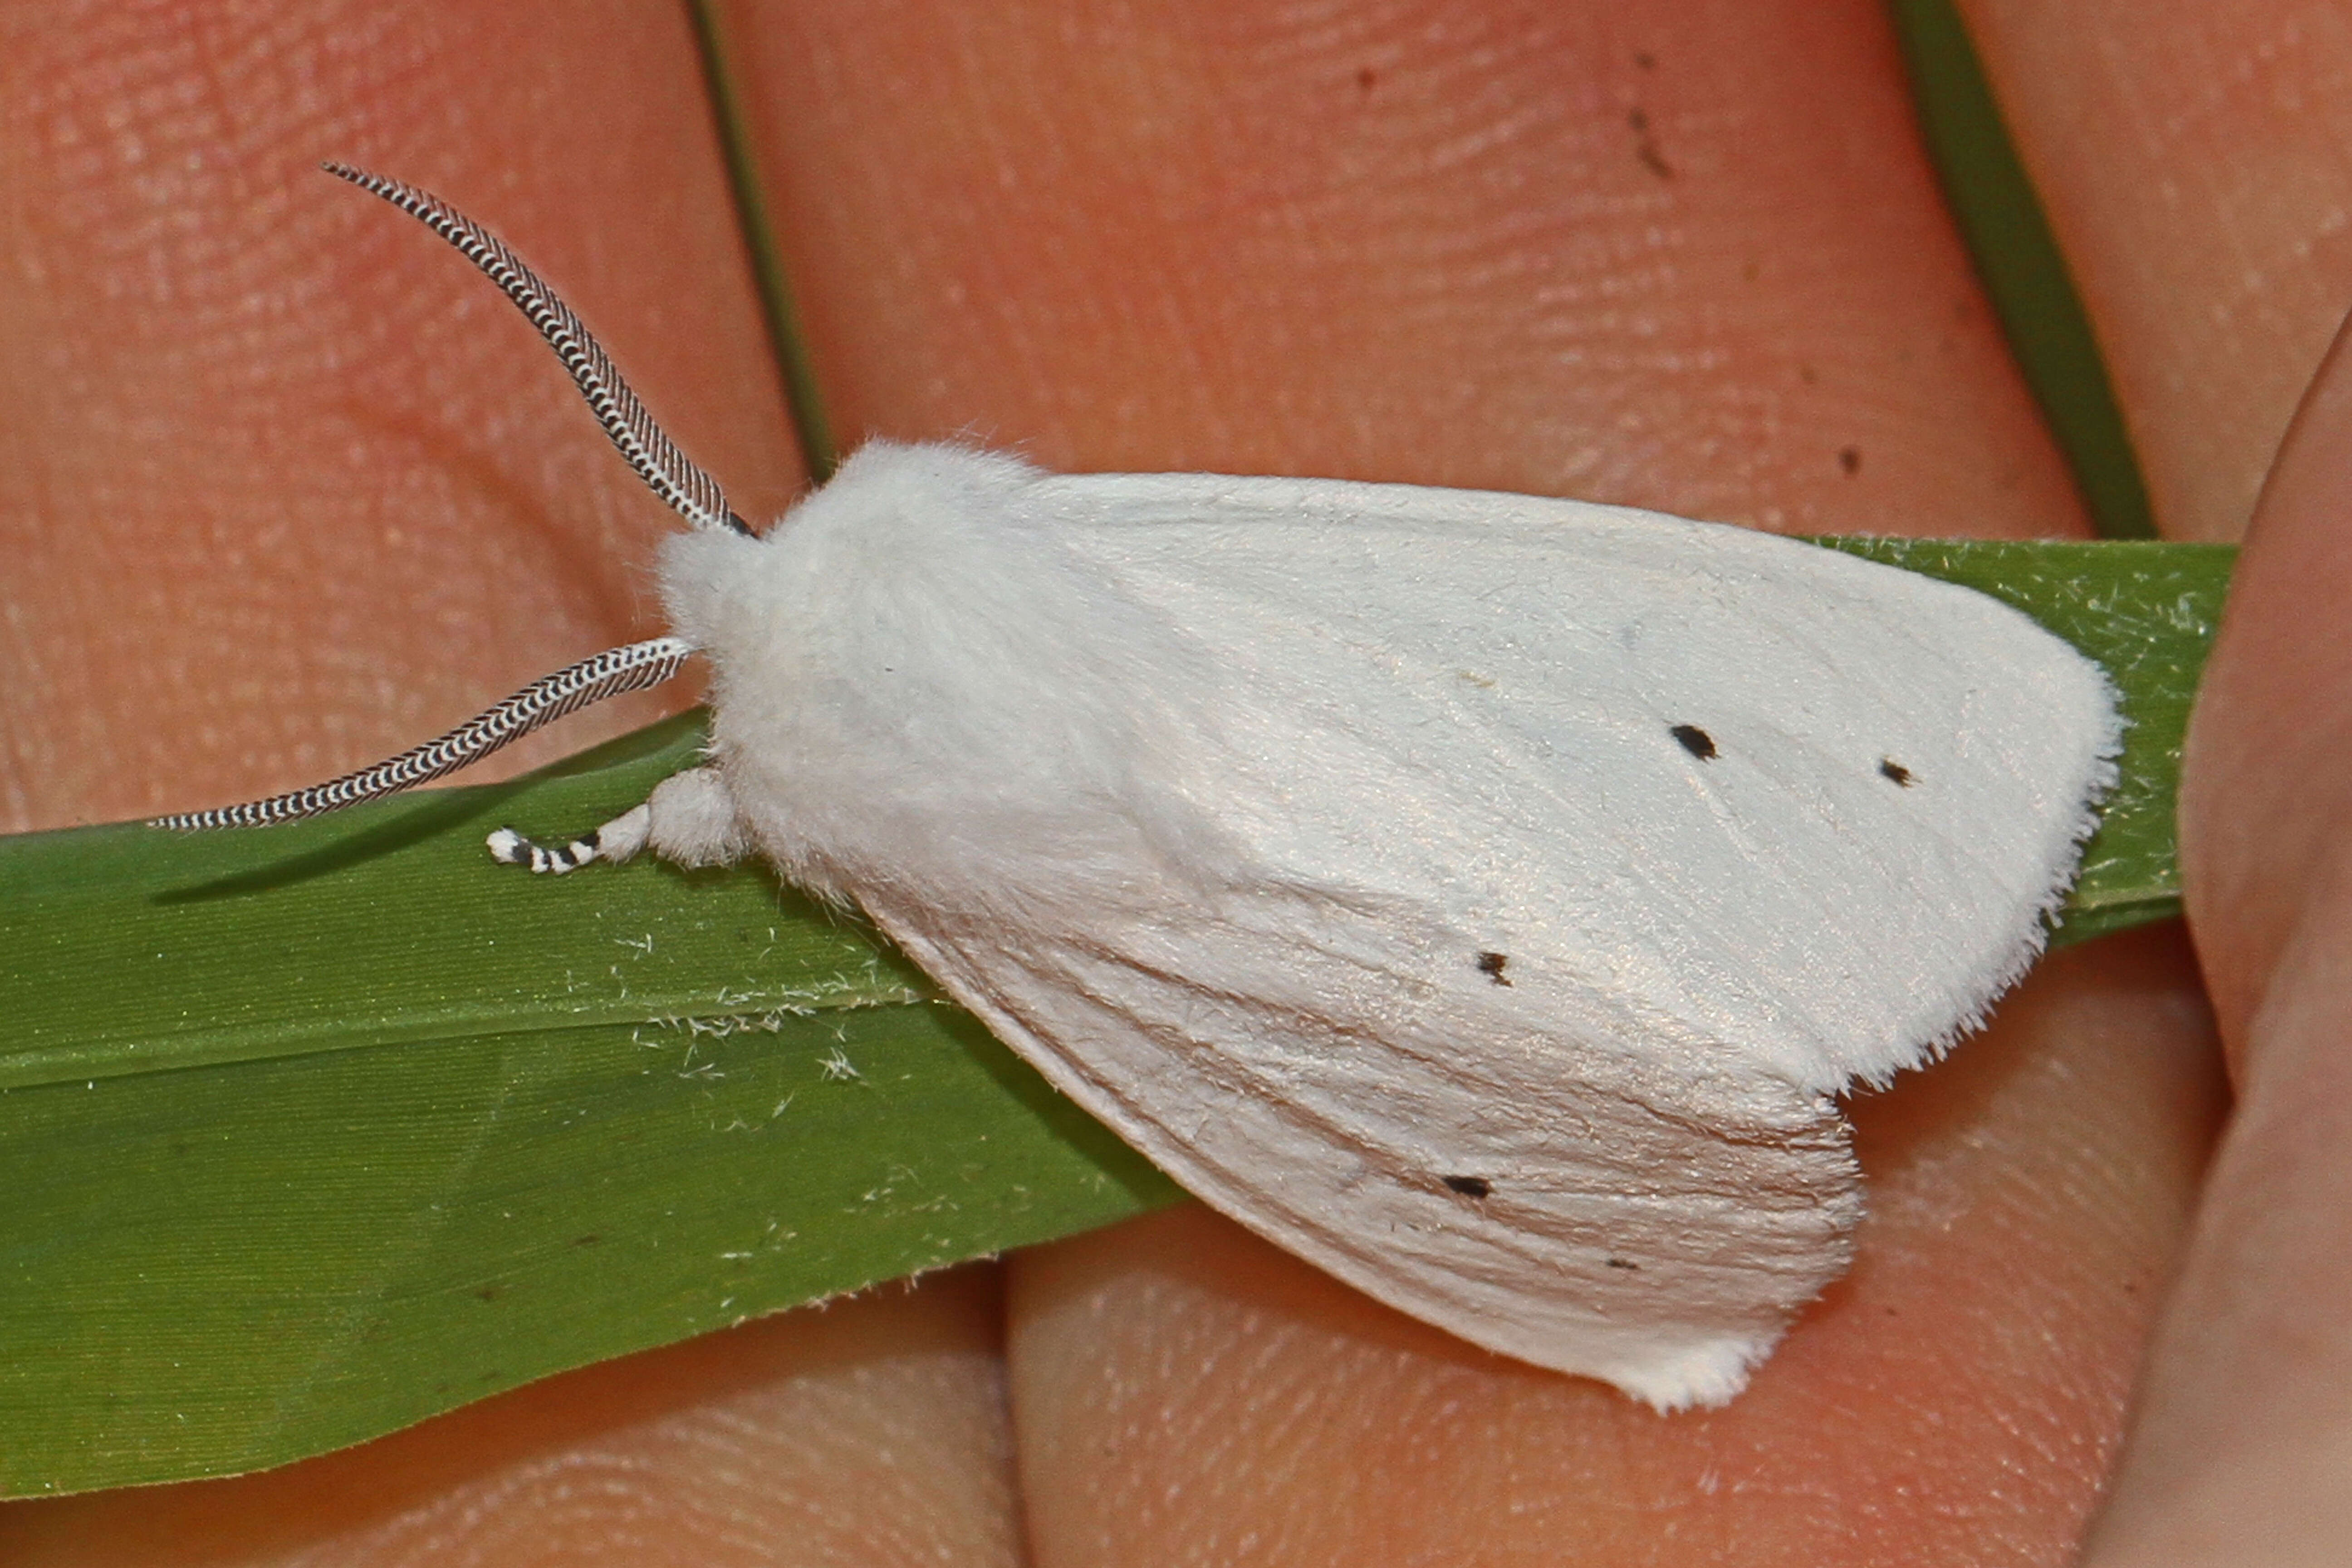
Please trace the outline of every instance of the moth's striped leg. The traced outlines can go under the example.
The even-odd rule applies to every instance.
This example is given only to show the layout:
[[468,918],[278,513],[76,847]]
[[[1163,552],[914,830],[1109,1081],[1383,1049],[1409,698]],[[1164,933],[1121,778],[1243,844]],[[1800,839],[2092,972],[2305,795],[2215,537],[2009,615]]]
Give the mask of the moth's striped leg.
[[650,802],[642,803],[589,833],[561,846],[546,846],[525,837],[506,826],[490,833],[486,842],[493,858],[504,864],[527,865],[535,873],[562,875],[596,860],[626,861],[646,845],[651,818]]
[[731,863],[747,852],[750,845],[723,778],[716,768],[701,767],[676,774],[664,781],[646,801],[583,837],[559,847],[543,846],[503,826],[487,839],[493,858],[505,864],[528,865],[534,873],[562,874],[596,860],[625,861],[649,846],[662,858],[681,866],[695,867]]

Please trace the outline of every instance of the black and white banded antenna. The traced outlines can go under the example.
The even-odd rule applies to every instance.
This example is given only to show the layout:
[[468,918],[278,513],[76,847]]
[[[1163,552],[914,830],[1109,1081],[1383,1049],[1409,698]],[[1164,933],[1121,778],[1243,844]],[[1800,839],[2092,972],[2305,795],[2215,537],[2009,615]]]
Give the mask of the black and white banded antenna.
[[[465,255],[520,308],[562,360],[612,441],[647,487],[696,528],[752,531],[729,507],[719,482],[684,456],[643,406],[593,336],[568,306],[494,235],[426,192],[342,163],[328,162],[323,168],[414,215]],[[695,647],[672,635],[609,649],[536,680],[434,741],[333,780],[238,805],[152,818],[151,826],[189,830],[268,826],[298,820],[371,801],[457,772],[554,721],[607,698],[659,685],[676,675]]]
[[608,698],[656,686],[672,679],[696,649],[682,638],[664,637],[604,651],[534,681],[446,734],[383,762],[330,781],[251,803],[152,819],[150,826],[187,830],[269,826],[306,818],[383,797],[454,773],[553,721]]
[[611,440],[646,485],[693,526],[703,529],[725,528],[749,535],[751,529],[730,509],[719,483],[685,456],[649,415],[601,346],[571,309],[495,235],[431,195],[400,181],[330,161],[322,168],[412,215],[453,246],[509,297],[559,356]]

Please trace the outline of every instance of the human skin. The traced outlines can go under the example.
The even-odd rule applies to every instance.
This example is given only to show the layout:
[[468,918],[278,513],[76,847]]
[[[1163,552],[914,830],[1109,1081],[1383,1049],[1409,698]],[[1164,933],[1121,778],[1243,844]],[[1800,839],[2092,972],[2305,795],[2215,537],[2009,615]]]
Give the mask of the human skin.
[[[1596,1384],[1504,1363],[1376,1307],[1195,1207],[530,1387],[362,1448],[253,1478],[0,1508],[0,1552],[17,1563],[2040,1563],[2069,1561],[2119,1462],[2094,1561],[2280,1563],[2346,1531],[2345,1185],[2342,959],[2352,903],[2336,828],[2352,672],[2340,516],[2352,387],[2324,378],[2284,462],[2271,458],[2351,292],[2352,44],[2317,6],[1978,5],[1970,19],[2093,313],[2168,533],[2231,538],[2271,476],[2195,732],[2181,827],[2195,952],[2176,926],[2089,944],[2050,960],[1952,1060],[1853,1105],[1873,1206],[1856,1263],[1727,1409],[1663,1419]],[[727,12],[794,287],[837,430],[1018,445],[1051,467],[1290,472],[1566,493],[1787,530],[2026,536],[2084,532],[2072,489],[2002,347],[1921,161],[1885,19],[1867,0],[1263,5],[1238,0],[781,0]],[[302,3],[250,14],[163,1],[0,12],[0,168],[14,267],[0,324],[1,826],[28,829],[242,799],[374,761],[573,657],[655,629],[650,548],[673,521],[636,489],[526,326],[414,223],[311,170],[339,156],[433,188],[502,234],[595,326],[652,408],[751,516],[780,509],[798,480],[681,18],[655,5]],[[650,698],[569,721],[507,766],[569,752],[657,712]],[[2196,1206],[2226,1089],[2200,962],[2242,1102]]]

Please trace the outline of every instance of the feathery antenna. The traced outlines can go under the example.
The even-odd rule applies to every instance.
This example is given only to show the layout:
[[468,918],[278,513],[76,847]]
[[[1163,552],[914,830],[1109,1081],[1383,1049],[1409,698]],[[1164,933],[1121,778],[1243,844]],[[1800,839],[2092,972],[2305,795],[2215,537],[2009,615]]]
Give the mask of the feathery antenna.
[[293,821],[373,800],[457,771],[555,720],[610,697],[658,685],[673,677],[695,648],[682,638],[666,637],[604,651],[536,680],[453,731],[383,762],[331,781],[248,804],[151,819],[150,826],[188,830],[267,826]]
[[635,396],[604,350],[572,310],[495,235],[428,193],[397,180],[331,161],[321,167],[418,218],[470,260],[518,306],[562,362],[611,440],[646,486],[697,529],[726,528],[749,535],[749,526],[729,508],[720,485],[678,449]]
[[[491,233],[425,191],[341,163],[327,163],[323,168],[418,217],[474,263],[520,308],[562,360],[612,441],[647,487],[695,527],[751,532],[730,509],[718,481],[686,458],[652,418],[590,332],[561,299]],[[533,682],[449,732],[381,763],[328,782],[243,805],[152,818],[152,826],[187,830],[266,826],[294,821],[376,799],[454,773],[557,719],[607,698],[655,686],[673,678],[695,648],[680,637],[666,637],[604,651]]]

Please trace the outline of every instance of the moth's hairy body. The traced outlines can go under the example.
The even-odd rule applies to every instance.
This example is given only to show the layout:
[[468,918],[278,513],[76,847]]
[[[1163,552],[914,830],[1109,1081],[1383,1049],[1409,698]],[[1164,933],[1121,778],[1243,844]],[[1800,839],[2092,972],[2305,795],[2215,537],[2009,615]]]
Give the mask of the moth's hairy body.
[[689,866],[758,855],[817,896],[855,905],[1062,1090],[1216,1207],[1381,1300],[1496,1352],[1606,1380],[1664,1409],[1730,1398],[1802,1305],[1847,1266],[1861,1191],[1835,1094],[1927,1059],[1975,1024],[2037,952],[2112,772],[2119,725],[2103,674],[2027,617],[1971,592],[1781,539],[1577,501],[1389,485],[1191,475],[1058,476],[966,447],[872,443],[761,538],[739,528],[719,489],[659,435],[602,355],[568,349],[577,324],[501,246],[420,192],[345,171],[449,235],[541,321],[632,464],[698,528],[665,547],[661,581],[676,635],[527,689],[474,725],[374,771],[182,825],[270,820],[378,794],[544,721],[569,695],[699,650],[712,670],[711,755],[614,822],[554,848],[502,830],[493,854],[550,872],[651,850]]

